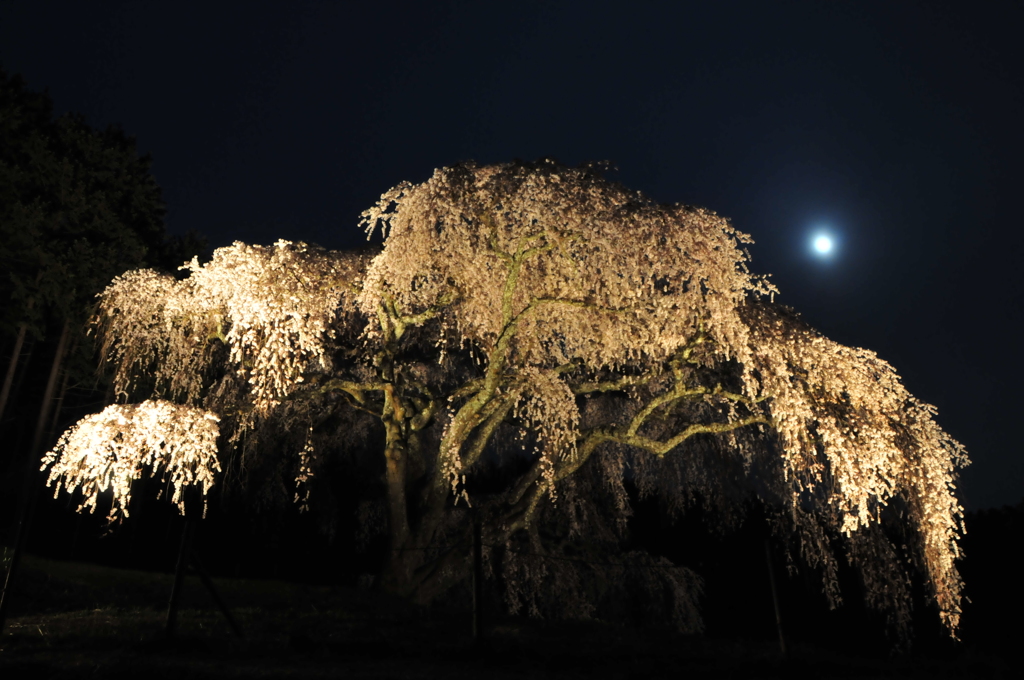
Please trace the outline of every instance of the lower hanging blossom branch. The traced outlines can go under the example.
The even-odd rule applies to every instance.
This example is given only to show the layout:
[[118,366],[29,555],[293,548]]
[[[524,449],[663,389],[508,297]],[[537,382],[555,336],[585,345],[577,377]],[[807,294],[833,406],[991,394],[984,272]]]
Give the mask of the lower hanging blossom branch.
[[207,495],[221,469],[217,456],[217,442],[220,433],[217,416],[208,411],[160,400],[148,400],[138,404],[113,404],[99,413],[85,417],[63,434],[55,447],[43,457],[41,471],[50,468],[47,485],[55,487],[55,498],[63,486],[69,493],[80,489],[83,499],[77,510],[95,512],[99,495],[108,489],[113,492],[112,506],[107,519],[112,522],[127,517],[132,484],[148,467],[152,476],[161,471],[161,478],[173,488],[172,501],[184,515],[184,490],[190,487],[197,488],[203,496],[205,516]]

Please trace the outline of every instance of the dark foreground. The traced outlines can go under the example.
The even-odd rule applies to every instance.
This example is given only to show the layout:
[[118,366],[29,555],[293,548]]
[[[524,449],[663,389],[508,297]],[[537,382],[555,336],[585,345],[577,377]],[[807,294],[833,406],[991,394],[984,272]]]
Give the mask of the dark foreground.
[[244,632],[244,638],[236,638],[196,578],[188,579],[176,637],[169,639],[163,633],[171,576],[31,559],[23,570],[16,610],[0,643],[0,678],[204,678],[670,678],[1017,678],[1016,671],[1000,659],[972,655],[968,649],[942,658],[901,657],[869,658],[795,645],[787,659],[781,659],[777,645],[769,642],[714,639],[600,624],[551,624],[509,619],[491,622],[484,644],[474,645],[467,613],[418,610],[390,598],[356,589],[304,586],[271,581],[216,580]]

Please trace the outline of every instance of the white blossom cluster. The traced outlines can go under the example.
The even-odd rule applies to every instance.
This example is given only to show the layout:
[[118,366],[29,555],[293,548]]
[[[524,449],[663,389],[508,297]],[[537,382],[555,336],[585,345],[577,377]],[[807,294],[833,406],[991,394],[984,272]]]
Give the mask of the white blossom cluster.
[[165,393],[177,399],[194,403],[199,397],[205,369],[210,357],[209,335],[217,330],[217,320],[212,311],[192,305],[189,285],[177,281],[173,276],[148,269],[130,271],[115,278],[101,294],[97,320],[102,342],[101,353],[114,367],[114,384],[118,397],[125,399],[140,387],[140,379],[153,381],[156,393]]
[[326,370],[331,362],[325,352],[325,342],[346,296],[352,294],[353,257],[281,240],[271,247],[250,246],[237,242],[229,248],[218,249],[210,263],[200,266],[195,259],[188,266],[192,273],[188,280],[195,300],[203,307],[223,310],[227,329],[225,340],[230,348],[230,359],[249,381],[256,411],[263,415],[296,387],[308,370]]
[[746,352],[746,328],[736,310],[749,293],[772,291],[765,281],[748,273],[743,245],[750,238],[710,211],[677,205],[657,205],[639,194],[602,180],[590,181],[585,170],[554,167],[549,173],[508,166],[444,168],[420,186],[403,184],[384,194],[376,207],[363,213],[369,232],[381,225],[386,234],[386,249],[370,264],[360,304],[367,314],[375,314],[383,299],[393,299],[405,313],[417,315],[453,295],[456,300],[446,307],[443,316],[459,341],[476,344],[485,354],[494,350],[502,337],[514,331],[510,349],[517,365],[555,365],[574,359],[592,368],[615,367],[644,358],[657,361],[671,354],[703,324],[724,352]]
[[957,539],[963,532],[963,510],[956,497],[956,471],[968,463],[963,447],[935,423],[935,408],[917,400],[905,389],[893,367],[868,350],[843,346],[782,315],[768,313],[753,321],[752,350],[757,383],[748,387],[771,397],[770,409],[784,448],[784,468],[796,504],[804,493],[823,499],[839,512],[841,532],[848,535],[881,520],[881,515],[896,496],[906,501],[924,546],[924,557],[942,617],[952,631],[958,626],[962,583],[954,562],[960,555]]
[[[482,167],[467,165],[441,169],[421,185],[402,184],[383,195],[377,206],[363,213],[368,233],[379,227],[386,233],[385,249],[369,264],[359,305],[371,319],[382,306],[408,317],[435,313],[445,334],[437,343],[470,348],[492,371],[505,366],[515,377],[501,383],[503,389],[519,389],[512,383],[526,378],[535,388],[518,410],[534,426],[542,422],[540,442],[556,448],[542,453],[548,481],[553,480],[551,460],[574,447],[579,416],[574,397],[564,381],[545,372],[572,361],[593,371],[640,365],[657,366],[703,329],[718,360],[749,357],[748,329],[738,310],[747,296],[775,291],[765,280],[749,273],[744,245],[750,238],[710,211],[677,205],[665,206],[578,169],[556,166],[533,168],[512,164]],[[441,461],[454,485],[463,469],[455,457],[462,442],[446,435]],[[461,434],[456,415],[452,431]]]
[[[579,415],[575,403],[575,397],[567,384],[549,371],[543,371],[533,367],[526,367],[520,372],[518,381],[498,395],[500,400],[506,400],[512,407],[512,413],[521,425],[520,436],[525,450],[529,438],[533,437],[542,467],[542,475],[548,494],[553,500],[557,498],[555,483],[556,466],[559,460],[574,459],[576,452],[577,436],[579,432]],[[459,486],[465,484],[465,471],[458,446],[441,450],[439,463],[442,474],[448,481],[454,496],[469,501],[468,494]],[[449,438],[443,436],[442,441],[449,442]]]
[[116,366],[115,385],[121,394],[129,394],[141,374],[155,381],[157,393],[164,389],[175,398],[194,403],[200,395],[205,369],[212,355],[210,339],[218,338],[228,345],[230,364],[250,385],[251,398],[257,413],[263,415],[302,382],[304,372],[326,369],[330,363],[324,347],[357,282],[360,255],[329,252],[302,243],[279,241],[274,246],[251,246],[239,242],[216,250],[211,261],[201,266],[196,259],[184,266],[192,274],[182,281],[147,270],[134,271],[117,278],[101,295],[100,316],[106,357]]
[[44,456],[42,469],[49,467],[48,486],[55,486],[55,498],[62,487],[69,492],[80,491],[83,498],[77,510],[95,512],[100,494],[112,491],[112,506],[107,519],[115,521],[128,516],[132,484],[148,470],[151,476],[159,475],[172,489],[172,500],[184,514],[185,506],[184,492],[191,487],[197,489],[205,500],[221,467],[217,456],[218,418],[210,412],[161,400],[148,400],[137,405],[110,405],[101,412],[84,418],[65,432],[55,447]]
[[[104,358],[115,368],[114,383],[118,397],[125,400],[140,391],[194,405],[202,404],[210,365],[220,342],[227,346],[228,368],[242,378],[254,415],[264,416],[303,381],[305,373],[327,370],[331,363],[325,347],[352,308],[365,254],[331,252],[301,243],[279,241],[272,246],[252,246],[241,243],[215,250],[211,261],[202,265],[195,259],[183,266],[191,274],[183,280],[151,270],[134,270],[116,278],[101,295],[97,320]],[[55,461],[50,482],[62,477],[68,489],[81,487],[86,496],[82,508],[94,509],[99,490],[114,488],[113,516],[126,511],[132,471],[127,467],[107,466],[96,462],[115,454],[115,460],[129,461],[143,455],[152,435],[163,451],[195,452],[194,437],[210,433],[200,428],[194,433],[174,423],[188,423],[190,410],[164,401],[147,401],[142,404],[113,406],[84,420],[67,432],[46,460]],[[302,487],[310,475],[310,444],[303,452],[297,483]],[[155,427],[147,436],[144,424],[154,423],[166,416],[166,427]],[[216,426],[207,441],[215,463]],[[181,488],[176,486],[173,502],[181,505]]]
[[542,476],[552,500],[556,499],[555,476],[556,464],[561,459],[572,459],[576,453],[576,440],[579,429],[579,415],[575,403],[575,396],[564,381],[548,372],[527,368],[523,372],[527,386],[515,408],[515,414],[529,432],[535,433],[539,444],[538,449],[541,456]]
[[315,450],[312,440],[313,428],[310,426],[307,436],[306,441],[302,450],[299,455],[300,463],[295,479],[297,490],[292,501],[299,505],[300,512],[305,512],[309,510],[309,499],[311,490],[309,484],[310,479],[315,476],[312,466],[312,462],[315,455]]

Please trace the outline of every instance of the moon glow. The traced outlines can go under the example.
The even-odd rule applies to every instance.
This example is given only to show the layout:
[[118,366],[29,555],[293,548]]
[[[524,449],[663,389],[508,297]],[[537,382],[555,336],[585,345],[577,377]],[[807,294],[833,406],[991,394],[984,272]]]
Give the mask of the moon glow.
[[833,241],[828,235],[818,235],[813,240],[813,247],[816,252],[821,255],[826,255],[832,252],[833,246]]

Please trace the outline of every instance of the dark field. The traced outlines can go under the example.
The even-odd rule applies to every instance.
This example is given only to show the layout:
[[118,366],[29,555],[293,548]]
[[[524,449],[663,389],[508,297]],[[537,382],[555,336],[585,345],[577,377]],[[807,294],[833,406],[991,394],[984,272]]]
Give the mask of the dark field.
[[14,611],[0,645],[0,678],[307,678],[332,677],[371,678],[597,678],[990,678],[1017,677],[1011,665],[997,656],[978,653],[960,644],[937,654],[859,656],[794,642],[788,659],[781,659],[776,642],[715,636],[682,636],[666,630],[618,627],[599,623],[561,624],[507,618],[491,619],[483,645],[473,645],[468,611],[418,609],[388,597],[355,588],[297,585],[273,580],[214,579],[244,630],[244,638],[235,637],[196,576],[187,578],[176,636],[168,640],[163,632],[172,579],[170,575],[30,558],[24,562]]

